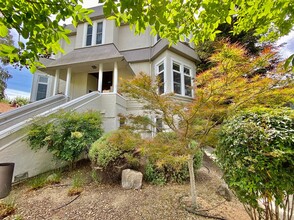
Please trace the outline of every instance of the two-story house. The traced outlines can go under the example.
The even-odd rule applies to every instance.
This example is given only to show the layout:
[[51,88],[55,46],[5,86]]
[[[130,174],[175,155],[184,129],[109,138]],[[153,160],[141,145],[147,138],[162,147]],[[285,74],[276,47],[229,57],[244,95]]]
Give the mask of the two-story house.
[[[103,9],[101,5],[93,8],[95,12],[89,15],[94,24],[81,23],[75,28],[71,25],[65,26],[72,31],[69,36],[71,43],[68,44],[62,40],[61,44],[66,53],[57,55],[55,60],[47,60],[45,64],[47,68],[42,70],[46,75],[39,72],[34,75],[31,100],[34,101],[61,93],[64,94],[72,100],[85,95],[94,91],[99,91],[103,96],[107,96],[100,104],[98,110],[105,114],[105,118],[112,118],[112,121],[106,119],[105,130],[111,130],[116,129],[119,125],[118,119],[116,115],[119,113],[137,112],[138,108],[124,100],[120,104],[119,109],[113,105],[118,102],[117,97],[124,99],[119,93],[119,89],[121,80],[131,78],[140,72],[144,72],[154,77],[159,76],[164,85],[159,90],[160,93],[168,93],[173,92],[181,98],[189,100],[193,95],[192,85],[196,70],[195,64],[198,59],[192,45],[188,42],[180,42],[176,45],[169,46],[168,41],[161,39],[157,36],[152,36],[149,29],[140,35],[136,35],[130,29],[129,25],[122,25],[116,28],[115,21],[106,19],[103,14]],[[113,111],[114,107],[118,111]]]
[[[59,54],[53,59],[42,60],[46,68],[39,70],[34,74],[32,90],[31,101],[37,101],[30,104],[0,115],[0,162],[15,162],[14,181],[21,180],[63,165],[53,160],[51,154],[43,150],[35,152],[30,149],[26,141],[27,127],[31,123],[33,118],[47,116],[62,109],[66,111],[75,110],[80,112],[88,110],[99,110],[103,116],[103,124],[105,132],[119,128],[121,121],[118,114],[142,114],[142,105],[124,96],[119,92],[122,79],[131,79],[138,73],[143,72],[153,77],[158,76],[163,82],[162,86],[158,89],[159,93],[167,93],[174,92],[179,100],[188,101],[194,96],[192,86],[196,70],[195,64],[198,58],[192,46],[187,42],[180,42],[176,45],[169,46],[168,42],[156,36],[152,36],[150,28],[140,35],[135,35],[128,25],[116,27],[115,22],[104,18],[102,6],[92,8],[96,11],[90,15],[93,25],[86,23],[79,23],[76,29],[71,25],[66,26],[73,31],[69,36],[71,43],[61,42],[66,54]],[[150,115],[154,121],[156,116]],[[160,119],[155,122],[160,123]]]

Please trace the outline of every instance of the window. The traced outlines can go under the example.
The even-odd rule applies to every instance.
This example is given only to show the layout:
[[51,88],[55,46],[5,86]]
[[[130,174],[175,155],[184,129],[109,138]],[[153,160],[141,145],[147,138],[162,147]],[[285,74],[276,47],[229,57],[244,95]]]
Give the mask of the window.
[[192,96],[192,81],[191,68],[190,68],[179,63],[173,61],[172,63],[173,79],[173,92],[180,95],[193,97]]
[[192,97],[192,84],[191,69],[187,67],[184,66],[184,86],[185,96],[188,96]]
[[182,85],[181,78],[180,65],[176,63],[173,63],[173,71],[174,87],[174,93],[181,94],[181,83]]
[[48,81],[48,77],[44,76],[39,76],[38,83],[37,92],[36,101],[46,98],[47,92]]
[[91,46],[98,45],[103,43],[103,37],[104,39],[103,32],[103,21],[99,21],[101,22],[93,22],[93,25],[87,24],[86,33],[85,45],[87,46]]
[[163,60],[161,63],[156,66],[156,74],[157,78],[159,81],[159,86],[158,90],[159,94],[163,94],[165,92],[164,85],[164,74],[165,68]]
[[86,46],[88,46],[92,45],[92,36],[93,26],[89,24],[88,23],[87,29],[86,42]]
[[98,24],[97,22],[97,27],[96,40],[96,44],[102,44],[102,40],[103,26],[103,22],[99,22]]

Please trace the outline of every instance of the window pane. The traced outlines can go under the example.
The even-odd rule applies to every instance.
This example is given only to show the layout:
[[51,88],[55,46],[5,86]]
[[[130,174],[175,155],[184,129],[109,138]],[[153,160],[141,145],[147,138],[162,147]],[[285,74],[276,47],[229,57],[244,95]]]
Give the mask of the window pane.
[[188,86],[189,87],[185,87],[185,95],[188,96],[192,97],[192,88]]
[[187,76],[184,76],[185,86],[185,95],[187,96],[191,96],[192,98],[192,88],[191,77]]
[[92,44],[92,31],[93,27],[90,25],[88,25],[87,30],[86,42],[86,46],[88,46]]
[[164,92],[164,76],[163,72],[159,74],[158,73],[159,83],[160,81],[159,90],[159,94],[163,94]]
[[181,83],[181,74],[176,72],[173,72],[174,82]]
[[44,76],[40,76],[39,78],[39,82],[43,83],[47,83],[48,81],[48,77]]
[[99,22],[98,24],[97,22],[97,27],[96,40],[96,44],[102,44],[102,36],[103,26],[103,22]]
[[174,88],[174,93],[181,94],[181,74],[176,72],[173,72]]
[[158,71],[160,72],[164,70],[164,64],[163,63],[159,65]]
[[97,22],[97,33],[102,33],[103,26],[103,22],[99,22],[98,24]]
[[184,74],[186,75],[190,75],[190,69],[186,67],[184,67]]
[[98,34],[97,32],[96,40],[96,44],[102,44],[102,33]]
[[37,95],[36,100],[40,100],[46,98],[47,89],[47,85],[45,84],[38,84],[37,93]]
[[185,86],[191,86],[191,77],[187,76],[184,76],[185,84]]
[[180,71],[180,65],[179,65],[175,63],[173,63],[173,70]]

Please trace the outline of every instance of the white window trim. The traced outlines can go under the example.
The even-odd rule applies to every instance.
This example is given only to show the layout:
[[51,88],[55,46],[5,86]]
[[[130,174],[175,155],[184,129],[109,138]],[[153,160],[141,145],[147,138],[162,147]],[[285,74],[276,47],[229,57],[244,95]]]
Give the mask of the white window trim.
[[[92,40],[91,45],[86,46],[87,36],[87,29],[89,24],[88,22],[84,23],[84,27],[83,40],[83,47],[88,47],[92,46],[105,44],[105,35],[106,27],[106,23],[104,19],[102,19],[98,20],[92,21],[93,25],[92,34]],[[102,43],[100,44],[96,44],[97,28],[97,24],[100,23],[101,21],[103,26],[102,29]]]
[[[193,73],[193,68],[189,65],[183,62],[173,58],[171,58],[171,67],[170,65],[171,71],[171,90],[174,94],[174,84],[173,69],[173,63],[180,65],[181,81],[181,94],[175,93],[175,95],[181,96],[183,97],[187,97],[194,98],[194,89],[193,91],[194,82],[193,80],[195,76]],[[185,95],[185,91],[184,72],[184,67],[190,69],[191,82],[192,90],[192,96],[189,96]]]
[[154,71],[155,75],[156,78],[158,75],[157,68],[158,70],[159,65],[163,63],[164,65],[164,70],[163,74],[164,78],[164,90],[163,94],[167,93],[167,71],[166,58],[161,59],[159,62],[158,61],[155,65]]

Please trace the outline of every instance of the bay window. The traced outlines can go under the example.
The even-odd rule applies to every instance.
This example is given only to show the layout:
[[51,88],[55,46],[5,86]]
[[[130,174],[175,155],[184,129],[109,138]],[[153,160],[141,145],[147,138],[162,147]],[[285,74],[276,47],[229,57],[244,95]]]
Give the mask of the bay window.
[[192,97],[192,75],[191,68],[188,67],[180,63],[174,61],[172,62],[172,66],[173,86],[173,92],[180,95]]

